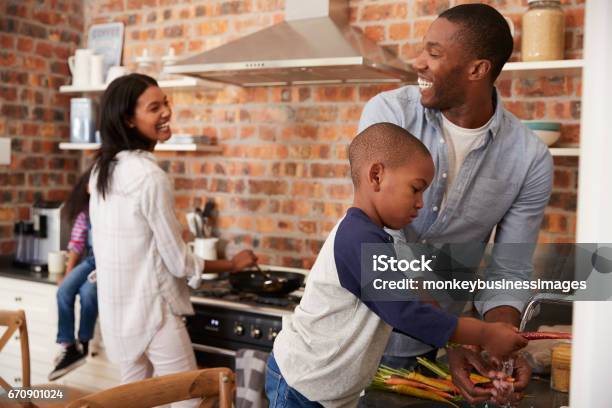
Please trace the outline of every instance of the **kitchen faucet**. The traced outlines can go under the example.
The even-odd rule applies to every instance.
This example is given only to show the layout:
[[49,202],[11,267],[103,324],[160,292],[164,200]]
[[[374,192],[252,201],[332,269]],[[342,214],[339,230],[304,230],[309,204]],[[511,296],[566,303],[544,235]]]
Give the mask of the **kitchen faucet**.
[[568,305],[573,302],[573,297],[570,295],[564,295],[552,293],[537,293],[530,299],[522,314],[521,323],[520,321],[519,331],[524,331],[525,327],[530,320],[536,315],[537,306],[541,303],[546,303]]

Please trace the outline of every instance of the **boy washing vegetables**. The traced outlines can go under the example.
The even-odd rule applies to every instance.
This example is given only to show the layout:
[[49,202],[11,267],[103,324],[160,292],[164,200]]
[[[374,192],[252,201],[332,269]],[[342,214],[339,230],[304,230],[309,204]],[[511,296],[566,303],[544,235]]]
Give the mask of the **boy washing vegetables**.
[[407,131],[391,123],[380,123],[368,127],[355,138],[348,149],[354,190],[353,205],[328,236],[308,277],[305,293],[294,314],[284,321],[268,362],[266,378],[266,391],[271,407],[356,407],[360,392],[371,382],[392,330],[397,330],[437,347],[443,347],[449,342],[480,346],[491,355],[504,358],[526,345],[527,341],[508,325],[501,323],[486,323],[476,319],[453,316],[429,304],[416,301],[375,301],[363,299],[361,287],[361,244],[391,244],[393,239],[383,228],[399,229],[409,223],[423,206],[423,193],[434,178],[434,165],[427,148]]

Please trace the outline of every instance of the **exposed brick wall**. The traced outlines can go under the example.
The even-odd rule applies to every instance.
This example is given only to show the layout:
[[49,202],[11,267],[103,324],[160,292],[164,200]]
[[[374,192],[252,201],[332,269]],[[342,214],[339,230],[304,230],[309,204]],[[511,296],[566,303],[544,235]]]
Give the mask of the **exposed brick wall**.
[[[346,147],[354,135],[362,108],[366,101],[379,92],[394,87],[374,85],[346,85],[244,89],[232,86],[220,86],[168,91],[174,107],[174,131],[208,136],[224,147],[223,153],[159,153],[160,163],[170,174],[175,184],[177,211],[183,223],[185,212],[202,203],[205,197],[213,197],[220,206],[216,232],[229,243],[228,253],[243,245],[254,246],[264,262],[308,267],[314,259],[326,235],[351,202],[352,189],[348,175]],[[133,58],[146,46],[155,57],[163,56],[171,45],[180,55],[191,55],[253,32],[282,20],[284,0],[221,0],[193,1],[153,0],[85,0],[84,5],[85,29],[94,23],[121,21],[126,24],[124,56],[124,64],[133,67]],[[405,61],[413,57],[427,28],[438,12],[455,5],[457,1],[387,0],[351,0],[351,23],[363,29],[367,36],[398,53]],[[578,143],[581,82],[576,77],[500,81],[499,86],[507,107],[521,118],[558,120],[564,124],[561,143],[570,146]],[[555,158],[555,192],[547,211],[540,240],[546,241],[570,241],[574,240],[577,172],[577,158]],[[564,1],[568,29],[566,57],[581,58],[584,7],[583,1]],[[515,50],[520,51],[520,17],[526,9],[526,0],[501,0],[489,2],[514,21],[517,30]]]
[[78,0],[41,1],[1,0],[0,8],[0,137],[12,137],[12,163],[8,166],[0,164],[0,255],[14,252],[15,246],[12,236],[13,223],[19,219],[29,219],[29,208],[36,198],[54,200],[63,199],[76,180],[79,154],[62,153],[58,148],[58,142],[67,140],[69,136],[69,98],[58,93],[59,86],[69,82],[69,73],[66,60],[80,44],[84,29],[82,2]]

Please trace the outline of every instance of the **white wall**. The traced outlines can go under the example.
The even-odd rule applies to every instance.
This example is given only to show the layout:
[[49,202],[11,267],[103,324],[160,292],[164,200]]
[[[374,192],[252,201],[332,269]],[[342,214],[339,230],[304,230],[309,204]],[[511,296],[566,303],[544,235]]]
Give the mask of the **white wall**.
[[[612,243],[612,182],[610,178],[612,171],[612,47],[609,43],[612,38],[612,0],[588,0],[586,4],[585,27],[585,68],[583,74],[583,88],[581,128],[577,226],[577,242],[601,243],[605,244]],[[612,302],[577,302],[574,308],[573,330],[574,334],[570,402],[571,408],[612,407],[612,384],[609,373],[612,366],[612,352],[609,346],[612,338]],[[594,280],[604,281],[601,275]]]

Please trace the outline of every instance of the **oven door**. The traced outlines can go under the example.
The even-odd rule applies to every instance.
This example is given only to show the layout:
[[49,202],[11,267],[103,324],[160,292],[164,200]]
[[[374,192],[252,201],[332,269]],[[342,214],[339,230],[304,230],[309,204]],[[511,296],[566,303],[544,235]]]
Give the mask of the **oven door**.
[[236,352],[241,349],[252,349],[270,353],[277,333],[281,330],[282,318],[278,316],[273,316],[216,306],[198,304],[194,304],[195,315],[187,318],[187,328],[192,342],[198,365],[202,367],[228,367],[235,371],[235,360]]
[[235,371],[235,361],[236,351],[228,349],[194,343],[192,344],[196,358],[198,367],[200,368],[227,367]]

